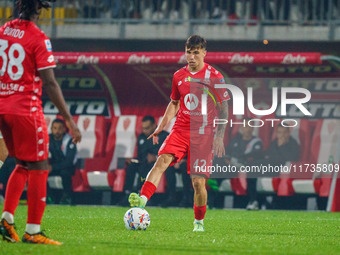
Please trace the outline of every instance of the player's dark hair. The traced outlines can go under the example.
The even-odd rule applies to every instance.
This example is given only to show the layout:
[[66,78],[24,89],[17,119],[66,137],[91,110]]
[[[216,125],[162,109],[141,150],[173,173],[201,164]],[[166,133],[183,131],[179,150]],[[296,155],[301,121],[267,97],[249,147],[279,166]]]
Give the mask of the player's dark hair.
[[199,48],[197,49],[203,48],[201,49],[207,50],[207,43],[206,39],[198,35],[191,35],[187,40],[185,44],[185,47],[188,49],[192,49]]
[[52,125],[55,123],[59,123],[64,125],[65,127],[65,123],[64,120],[57,118],[52,121]]
[[36,7],[38,3],[41,7],[47,9],[51,7],[50,3],[55,2],[55,0],[17,0],[16,3],[16,12],[17,12],[20,19],[29,20],[32,15],[37,14],[37,13]]
[[155,118],[153,116],[147,115],[148,116],[144,116],[142,120],[142,122],[149,121],[152,123],[150,124],[155,124]]

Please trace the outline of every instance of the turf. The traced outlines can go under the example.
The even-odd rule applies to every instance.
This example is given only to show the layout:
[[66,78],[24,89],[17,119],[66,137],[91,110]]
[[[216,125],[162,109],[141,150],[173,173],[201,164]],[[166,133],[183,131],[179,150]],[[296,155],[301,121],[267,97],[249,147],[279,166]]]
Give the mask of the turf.
[[[206,215],[205,224],[206,232],[202,233],[192,232],[193,210],[187,209],[173,209],[147,208],[151,218],[151,225],[147,231],[127,231],[123,223],[123,216],[127,208],[117,207],[63,206],[47,206],[42,227],[48,236],[65,244],[61,246],[35,245],[20,243],[15,244],[0,242],[0,254],[79,254],[83,255],[88,254],[340,254],[340,213],[277,211],[260,211],[252,212],[240,210],[209,210]],[[24,234],[27,206],[19,206],[16,213],[16,219],[17,231],[20,237]]]

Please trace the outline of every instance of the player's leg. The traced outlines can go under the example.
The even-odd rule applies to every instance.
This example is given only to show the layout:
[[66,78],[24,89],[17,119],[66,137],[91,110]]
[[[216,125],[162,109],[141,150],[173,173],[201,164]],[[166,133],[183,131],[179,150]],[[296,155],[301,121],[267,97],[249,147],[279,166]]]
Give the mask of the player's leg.
[[11,174],[7,184],[4,206],[1,218],[0,229],[3,239],[9,242],[20,242],[19,238],[15,230],[14,217],[15,211],[19,203],[19,201],[28,179],[28,171],[26,167],[21,164],[17,164],[15,168]]
[[154,193],[160,181],[161,177],[164,172],[169,166],[178,162],[187,154],[189,145],[189,140],[187,136],[183,136],[180,132],[172,131],[170,135],[166,139],[163,143],[159,151],[157,160],[152,168],[148,174],[145,182],[141,190],[141,196],[135,193],[132,193],[129,198],[130,205],[133,207],[145,207],[146,203]]
[[[189,153],[188,158],[189,163],[188,172],[191,176],[192,180],[192,185],[194,189],[194,212],[195,216],[194,225],[194,231],[204,231],[203,220],[205,216],[207,205],[207,200],[206,179],[210,177],[210,172],[206,170],[211,166],[213,157],[212,150],[213,136],[207,135],[197,135],[199,136],[192,135],[190,138],[190,149]],[[205,168],[202,167],[205,166]]]
[[145,182],[141,189],[141,193],[140,197],[139,195],[135,193],[131,193],[129,197],[129,202],[132,207],[139,207],[144,208],[147,202],[154,193],[157,187],[158,186],[162,175],[175,158],[174,155],[170,154],[161,154],[148,174]]
[[[24,166],[17,164],[15,168],[11,174],[7,184],[3,211],[1,216],[0,225],[0,234],[2,235],[3,239],[9,242],[18,242],[19,238],[15,230],[14,217],[15,211],[19,203],[19,200],[24,189],[26,182],[28,178],[28,173]],[[0,116],[0,125],[2,129],[2,134],[7,146],[8,151],[11,156],[15,156],[14,144],[11,126],[9,122],[8,124],[4,115]]]
[[[23,238],[23,242],[37,243],[60,244],[60,243],[52,241],[44,236],[40,231],[40,223],[45,208],[46,200],[46,192],[48,172],[47,158],[48,156],[48,145],[49,139],[44,118],[42,115],[32,116],[27,116],[6,115],[6,124],[8,124],[8,129],[3,134],[10,154],[20,160],[14,173],[7,187],[6,197],[8,201],[5,201],[4,213],[7,209],[13,215],[26,182],[28,181],[27,189],[28,215],[26,228],[26,232]],[[8,139],[8,132],[11,132],[11,140]],[[9,145],[6,140],[10,141]]]
[[160,181],[162,175],[169,166],[173,161],[175,158],[173,154],[161,154],[157,159],[157,160],[152,168],[149,172],[147,176],[146,181],[153,183],[156,187],[157,187]]
[[194,190],[194,213],[195,217],[194,226],[194,231],[204,231],[204,227],[203,220],[205,216],[207,205],[207,195],[206,184],[206,180],[204,176],[200,176],[194,175],[192,177],[192,183]]
[[46,204],[46,195],[48,172],[48,163],[46,159],[41,161],[31,162],[26,162],[28,169],[28,182],[27,191],[28,211],[28,215],[25,233],[22,239],[23,242],[31,243],[60,245],[61,243],[50,239],[45,236],[41,231],[41,227],[40,226]]

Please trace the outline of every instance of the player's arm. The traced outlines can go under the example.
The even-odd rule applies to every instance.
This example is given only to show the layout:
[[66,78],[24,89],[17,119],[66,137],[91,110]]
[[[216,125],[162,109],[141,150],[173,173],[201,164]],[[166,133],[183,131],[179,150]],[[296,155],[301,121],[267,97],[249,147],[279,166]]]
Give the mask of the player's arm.
[[68,128],[70,129],[73,140],[72,138],[73,143],[77,143],[81,141],[81,135],[80,131],[73,120],[68,108],[67,107],[63,96],[60,87],[55,78],[53,69],[52,68],[48,68],[48,69],[41,70],[39,71],[41,79],[42,79],[43,83],[43,85],[49,97],[55,106],[56,106],[60,113],[63,117]]
[[[220,124],[222,125],[218,125],[218,127],[216,137],[214,141],[214,148],[215,154],[219,157],[221,157],[226,154],[225,153],[224,142],[223,143],[226,126],[228,124]],[[228,119],[228,102],[229,101],[226,100],[222,101],[222,106],[219,107],[219,119]]]
[[163,130],[168,123],[177,115],[179,109],[180,101],[178,100],[171,100],[169,104],[168,105],[162,120],[160,124],[157,128],[158,129],[160,129],[159,133]]
[[180,101],[178,100],[171,100],[169,104],[168,105],[162,120],[161,122],[156,129],[148,138],[149,140],[152,136],[153,140],[153,144],[158,144],[158,135],[165,127],[177,114],[179,109],[180,103]]

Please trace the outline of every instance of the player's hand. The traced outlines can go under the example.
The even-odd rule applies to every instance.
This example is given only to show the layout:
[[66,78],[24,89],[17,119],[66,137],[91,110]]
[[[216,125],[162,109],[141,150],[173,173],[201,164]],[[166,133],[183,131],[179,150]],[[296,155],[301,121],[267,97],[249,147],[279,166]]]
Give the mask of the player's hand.
[[162,130],[157,127],[156,129],[147,139],[153,138],[153,145],[157,144],[159,143],[159,139],[158,135]]
[[80,142],[82,137],[82,136],[79,129],[75,123],[72,118],[69,120],[65,120],[65,123],[68,128],[69,129],[72,136],[72,142],[75,144]]
[[220,137],[216,137],[213,144],[213,148],[215,153],[216,156],[217,154],[217,157],[221,157],[225,155],[225,150],[223,140],[224,139]]

